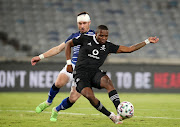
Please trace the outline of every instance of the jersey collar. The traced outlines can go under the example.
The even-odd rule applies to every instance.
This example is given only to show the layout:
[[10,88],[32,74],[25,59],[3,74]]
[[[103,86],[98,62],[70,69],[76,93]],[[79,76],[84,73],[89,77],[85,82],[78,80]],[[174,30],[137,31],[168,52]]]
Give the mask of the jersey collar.
[[97,45],[98,44],[100,43],[96,40],[96,39],[95,35],[93,35],[93,39]]
[[[84,34],[91,33],[95,34],[95,31],[93,30],[90,30]],[[80,31],[77,33],[81,34]]]

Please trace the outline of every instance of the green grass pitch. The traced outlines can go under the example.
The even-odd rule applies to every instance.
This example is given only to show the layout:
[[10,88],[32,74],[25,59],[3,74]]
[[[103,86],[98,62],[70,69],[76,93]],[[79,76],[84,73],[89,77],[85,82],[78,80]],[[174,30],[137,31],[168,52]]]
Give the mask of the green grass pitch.
[[[135,109],[135,113],[133,118],[128,119],[124,120],[124,123],[119,125],[115,125],[111,120],[101,113],[94,109],[84,97],[81,97],[70,109],[63,111],[59,112],[58,121],[56,122],[50,122],[49,120],[51,113],[52,108],[58,105],[65,97],[69,96],[69,93],[59,93],[54,100],[53,104],[43,112],[39,114],[35,113],[35,107],[40,103],[46,100],[48,92],[44,93],[32,93],[28,92],[23,94],[22,92],[18,93],[0,92],[0,127],[68,127],[72,126],[79,127],[116,127],[114,126],[134,127],[180,127],[180,94],[157,94],[135,93],[118,93],[122,101],[129,101],[134,105]],[[108,110],[112,111],[116,113],[116,111],[112,103],[108,97],[107,93],[95,93],[96,96]]]

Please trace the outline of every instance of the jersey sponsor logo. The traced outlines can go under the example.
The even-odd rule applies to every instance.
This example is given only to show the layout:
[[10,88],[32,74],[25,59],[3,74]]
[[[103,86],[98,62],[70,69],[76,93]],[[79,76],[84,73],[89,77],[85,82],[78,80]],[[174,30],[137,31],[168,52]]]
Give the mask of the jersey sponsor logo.
[[92,52],[93,55],[98,55],[99,53],[100,52],[96,49],[95,48]]
[[100,52],[96,49],[95,48],[92,52],[92,54],[88,54],[88,56],[96,59],[100,59],[101,58],[97,56],[99,53]]

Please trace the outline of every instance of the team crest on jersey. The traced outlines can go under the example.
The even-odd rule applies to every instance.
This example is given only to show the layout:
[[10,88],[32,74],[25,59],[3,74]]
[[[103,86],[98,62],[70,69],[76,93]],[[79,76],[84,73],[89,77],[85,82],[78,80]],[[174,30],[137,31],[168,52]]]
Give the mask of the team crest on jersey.
[[101,50],[105,51],[106,50],[105,45],[102,45],[102,47],[100,47],[100,51]]

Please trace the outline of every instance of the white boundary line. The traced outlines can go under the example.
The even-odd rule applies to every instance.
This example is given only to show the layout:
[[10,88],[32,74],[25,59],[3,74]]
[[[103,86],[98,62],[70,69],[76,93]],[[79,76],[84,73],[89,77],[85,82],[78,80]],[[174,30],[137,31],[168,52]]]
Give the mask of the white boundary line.
[[[63,114],[74,115],[90,115],[94,116],[97,115],[95,116],[100,115],[105,116],[102,114],[91,114],[77,113],[76,113],[62,112],[59,112],[59,114]],[[160,117],[146,116],[135,116],[133,117],[140,118],[150,118],[163,119],[180,119],[180,118],[176,118],[164,117]],[[35,113],[35,111],[27,110],[0,110],[0,112],[6,111],[11,112],[22,112],[31,113]],[[51,112],[44,111],[44,112],[41,113],[46,113],[51,114]]]

